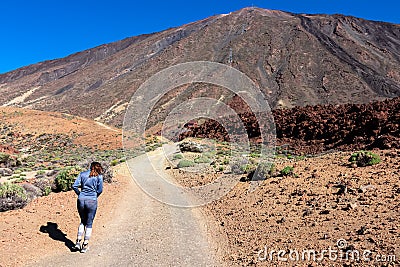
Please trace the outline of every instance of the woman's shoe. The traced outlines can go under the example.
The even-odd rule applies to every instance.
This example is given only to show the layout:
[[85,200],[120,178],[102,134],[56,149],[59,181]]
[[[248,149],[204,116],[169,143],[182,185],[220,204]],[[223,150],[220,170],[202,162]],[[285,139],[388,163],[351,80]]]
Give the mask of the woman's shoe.
[[78,251],[81,250],[81,242],[80,244],[81,240],[77,240],[75,246],[74,245],[74,250]]
[[88,243],[83,243],[82,247],[80,251],[82,253],[86,253],[89,249]]

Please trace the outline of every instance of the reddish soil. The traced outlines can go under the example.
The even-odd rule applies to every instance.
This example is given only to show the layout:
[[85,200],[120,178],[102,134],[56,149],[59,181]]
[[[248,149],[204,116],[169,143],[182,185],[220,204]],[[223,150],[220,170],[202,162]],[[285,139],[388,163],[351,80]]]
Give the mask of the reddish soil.
[[[22,209],[3,212],[1,213],[0,228],[0,266],[23,266],[46,256],[59,253],[65,253],[69,251],[67,245],[75,241],[77,228],[79,224],[79,217],[76,208],[76,194],[72,191],[62,193],[51,193],[49,196],[36,198]],[[124,194],[128,179],[120,175],[116,175],[113,183],[109,184],[105,184],[104,192],[99,199],[99,207],[97,212],[93,230],[93,237],[91,242],[95,242],[109,231],[107,228],[117,204],[117,200]]]
[[[121,130],[116,128],[108,128],[95,122],[95,121],[80,117],[53,112],[46,112],[34,110],[8,107],[0,107],[0,116],[3,124],[11,125],[17,142],[18,137],[30,134],[37,136],[44,134],[65,134],[73,138],[75,144],[100,149],[116,149],[122,147],[122,141]],[[7,149],[13,149],[10,144]]]
[[[321,156],[296,160],[283,158],[276,159],[276,166],[278,170],[286,166],[293,166],[296,176],[268,178],[253,192],[249,192],[249,182],[240,182],[224,197],[204,207],[210,218],[214,218],[218,223],[212,231],[217,241],[221,235],[227,237],[227,243],[219,243],[219,249],[222,253],[223,261],[229,266],[372,266],[393,266],[400,263],[400,245],[398,241],[400,236],[400,163],[400,150],[373,151],[381,156],[382,162],[374,166],[354,168],[350,166],[348,160],[351,152],[341,152],[331,153]],[[308,248],[319,252],[330,248],[338,250],[337,243],[338,239],[344,239],[348,245],[341,250],[344,254],[347,249],[357,250],[361,253],[367,250],[372,251],[371,260],[380,255],[389,257],[396,256],[396,262],[370,262],[340,259],[331,262],[326,255],[323,261],[278,261],[276,251],[271,260],[258,259],[258,252],[268,246],[267,257],[272,250],[296,250],[301,253]],[[203,180],[210,180],[210,175],[197,174],[176,169],[168,170],[185,186],[201,185]],[[262,258],[265,252],[260,252]]]

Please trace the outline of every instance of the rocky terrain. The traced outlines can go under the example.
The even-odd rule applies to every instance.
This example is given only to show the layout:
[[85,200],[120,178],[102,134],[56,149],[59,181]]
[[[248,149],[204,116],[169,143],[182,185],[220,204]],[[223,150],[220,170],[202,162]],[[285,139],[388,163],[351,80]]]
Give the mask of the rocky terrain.
[[[42,62],[0,75],[0,104],[10,106],[19,106],[42,110],[62,112],[82,116],[115,125],[121,126],[125,109],[132,95],[144,81],[159,71],[175,64],[191,61],[212,61],[230,65],[249,76],[262,91],[273,109],[322,104],[366,103],[372,101],[400,96],[399,48],[400,29],[399,25],[371,21],[340,15],[314,15],[298,14],[254,8],[246,8],[229,14],[215,16],[175,28],[156,33],[129,38],[118,42],[107,44],[59,59]],[[168,111],[175,106],[175,91],[165,107]],[[194,90],[193,97],[202,90]],[[199,88],[208,89],[205,84]]]
[[[321,105],[301,107],[297,107],[290,109],[278,109],[272,111],[275,123],[277,142],[278,146],[284,146],[294,154],[314,154],[330,150],[345,151],[360,149],[379,149],[400,148],[400,97],[388,100],[375,102],[367,104]],[[222,141],[229,141],[225,130],[216,120],[203,120],[203,122],[193,125],[180,135],[181,140],[188,137],[210,138]],[[239,115],[246,127],[249,136],[255,143],[260,134],[257,129],[258,125],[255,117],[252,113],[246,112]]]
[[[237,167],[231,161],[229,143],[226,130],[215,120],[193,120],[180,137],[183,141],[181,152],[170,159],[168,170],[183,186],[190,187],[202,186],[215,180],[223,175],[235,175],[234,168],[239,169],[243,174],[235,174],[238,183],[226,196],[205,206],[210,217],[218,221],[213,232],[214,238],[228,241],[219,245],[226,263],[236,266],[395,266],[400,263],[399,230],[400,186],[399,182],[400,168],[399,98],[365,104],[320,105],[273,111],[276,127],[278,145],[275,153],[274,164],[265,179],[255,191],[250,191],[251,177],[262,156],[254,152],[248,155],[248,160]],[[381,159],[371,166],[352,163],[359,150],[370,150]],[[253,141],[257,141],[259,133],[254,115],[250,113],[243,113],[239,115],[244,122]],[[337,251],[338,258],[332,260],[326,255],[321,257],[321,251],[330,249]],[[368,261],[356,256],[352,258],[352,251],[371,253]],[[301,256],[303,251],[315,251],[317,260]],[[286,254],[279,260],[277,252],[283,249]],[[300,253],[299,260],[294,253],[289,259],[290,250]],[[215,146],[203,140],[219,140]],[[188,143],[187,137],[198,138]]]
[[[293,157],[289,155],[279,155],[274,161],[277,173],[269,177],[258,186],[255,191],[251,191],[246,173],[238,176],[238,184],[224,197],[205,206],[208,216],[214,220],[211,224],[213,228],[212,233],[227,266],[397,266],[400,262],[400,246],[398,241],[400,236],[399,214],[400,204],[399,162],[400,154],[399,149],[373,151],[380,156],[381,162],[373,166],[355,167],[348,161],[352,152],[335,152],[320,156],[306,157]],[[228,170],[228,163],[222,163],[229,157],[217,153],[212,156],[208,152],[209,164],[198,163],[191,167],[170,168],[166,170],[175,176],[182,185],[189,187],[203,185],[219,177]],[[205,158],[205,153],[183,152],[179,160],[187,160]],[[314,261],[313,255],[302,258],[302,253],[309,250],[316,252]],[[330,248],[336,252],[329,257],[327,253],[321,256],[321,252]],[[278,250],[284,250],[286,254],[278,259]],[[367,261],[362,256],[365,251],[369,252]],[[203,170],[195,169],[198,164],[203,164]],[[295,254],[289,255],[290,250],[299,253],[298,259]],[[353,255],[351,251],[359,251],[359,255]],[[209,166],[204,172],[204,164]],[[292,172],[284,172],[290,167]],[[255,154],[250,161],[257,159]],[[178,159],[170,161],[175,164]],[[225,169],[218,168],[223,165]]]
[[[202,211],[208,216],[210,233],[220,256],[226,265],[233,266],[366,266],[371,263],[359,258],[346,258],[346,253],[354,251],[370,251],[374,266],[393,266],[398,264],[400,249],[398,242],[399,234],[399,166],[400,150],[393,145],[390,149],[374,150],[381,160],[372,166],[359,167],[348,160],[355,151],[328,153],[324,155],[294,155],[285,147],[278,146],[273,169],[255,191],[249,191],[251,172],[261,159],[257,153],[250,154],[248,163],[239,167],[242,173],[236,174],[231,167],[229,142],[204,143],[204,139],[182,142],[181,152],[173,155],[166,167],[166,172],[172,175],[181,185],[190,187],[207,184],[223,174],[234,175],[238,183],[226,196],[203,207]],[[37,175],[39,171],[50,167],[56,171],[66,165],[80,161],[77,157],[91,156],[89,151],[100,158],[119,160],[120,132],[88,120],[68,115],[10,108],[3,108],[1,153],[20,156],[29,153],[36,155],[18,166],[9,166],[14,180],[21,185],[27,182],[23,174],[32,171]],[[76,221],[73,192],[65,192],[32,199],[25,208],[3,212],[5,220],[0,223],[1,246],[4,253],[0,262],[6,266],[18,266],[49,253],[64,252],[74,235],[74,228],[69,226]],[[267,257],[272,250],[313,250],[317,253],[330,248],[340,251],[340,258],[332,262],[327,256],[322,260],[303,260],[284,262],[279,261],[275,253],[271,260]],[[102,203],[104,210],[98,221],[103,228],[98,231],[105,234],[115,204],[115,196],[121,196],[126,181],[120,184],[116,183],[107,184],[107,194]],[[378,105],[386,111],[397,99],[373,104],[376,108],[370,109],[368,105],[339,107],[337,111],[354,109],[358,111],[379,110]],[[307,124],[297,130],[304,134],[311,127]],[[391,120],[384,121],[383,126],[393,130],[390,125]],[[49,246],[49,238],[56,240],[57,246]],[[393,114],[386,112],[382,119],[393,118]],[[338,247],[338,240],[345,243],[345,247]],[[370,138],[364,138],[364,145],[369,144]],[[151,145],[158,144],[153,137]],[[53,229],[50,236],[46,229]],[[317,106],[316,110],[328,110]],[[74,128],[80,135],[74,136]],[[289,122],[295,118],[288,115]],[[315,113],[315,119],[322,113]],[[68,149],[62,147],[65,142]]]
[[0,183],[0,211],[21,208],[37,197],[48,195],[52,191],[62,191],[67,190],[57,180],[58,175],[64,172],[73,175],[80,170],[87,168],[90,162],[94,160],[100,161],[107,170],[104,177],[106,181],[112,181],[112,174],[109,169],[109,165],[115,165],[126,159],[122,149],[121,131],[86,119],[64,114],[6,107],[0,109]]

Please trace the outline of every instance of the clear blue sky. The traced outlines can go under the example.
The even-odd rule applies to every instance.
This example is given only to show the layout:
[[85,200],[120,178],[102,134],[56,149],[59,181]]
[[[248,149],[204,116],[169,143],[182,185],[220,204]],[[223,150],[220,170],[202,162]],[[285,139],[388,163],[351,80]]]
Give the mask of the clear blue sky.
[[228,13],[249,6],[280,10],[298,13],[319,13],[332,14],[339,13],[374,20],[390,22],[400,24],[400,4],[398,0],[382,0],[378,1],[364,0],[222,0],[209,0],[165,1],[151,0],[137,1],[131,0],[115,1],[95,0],[0,0],[0,23],[1,27],[0,52],[0,74],[27,65],[50,59],[59,58],[80,51],[135,35],[160,31],[172,27],[178,26],[217,14]]

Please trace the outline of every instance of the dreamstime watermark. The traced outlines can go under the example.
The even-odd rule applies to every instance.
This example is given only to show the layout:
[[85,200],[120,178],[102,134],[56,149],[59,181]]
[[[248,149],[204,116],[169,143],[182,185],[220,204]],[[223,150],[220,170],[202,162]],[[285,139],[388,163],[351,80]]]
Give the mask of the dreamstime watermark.
[[[160,71],[145,81],[136,91],[132,97],[126,110],[123,125],[123,143],[126,159],[132,158],[141,153],[140,170],[133,161],[127,161],[128,168],[136,182],[145,193],[159,201],[173,206],[184,207],[191,207],[203,205],[219,199],[225,195],[240,181],[231,175],[222,173],[210,183],[192,187],[183,187],[165,176],[159,169],[160,164],[159,157],[147,152],[145,137],[148,135],[148,130],[161,120],[161,139],[166,140],[179,140],[180,134],[186,130],[180,126],[192,120],[207,118],[218,122],[226,131],[232,154],[229,163],[230,168],[236,161],[246,165],[247,156],[251,151],[251,144],[244,121],[240,117],[237,111],[230,104],[235,99],[240,99],[254,117],[259,133],[257,146],[260,153],[260,164],[252,179],[250,190],[254,190],[260,183],[257,171],[262,166],[271,166],[275,149],[275,126],[271,110],[264,94],[248,76],[234,68],[220,63],[204,61],[197,61],[175,65]],[[164,160],[176,152],[176,146],[163,145]],[[221,93],[216,93],[215,87],[222,88]]]
[[273,249],[266,246],[262,249],[258,251],[256,256],[258,261],[283,262],[292,262],[307,261],[320,262],[324,260],[326,261],[339,262],[366,262],[364,263],[379,262],[394,263],[396,260],[396,255],[392,254],[379,254],[369,250],[358,250],[347,245],[347,241],[343,239],[339,239],[334,247],[329,246],[327,249],[318,250],[312,249]]

